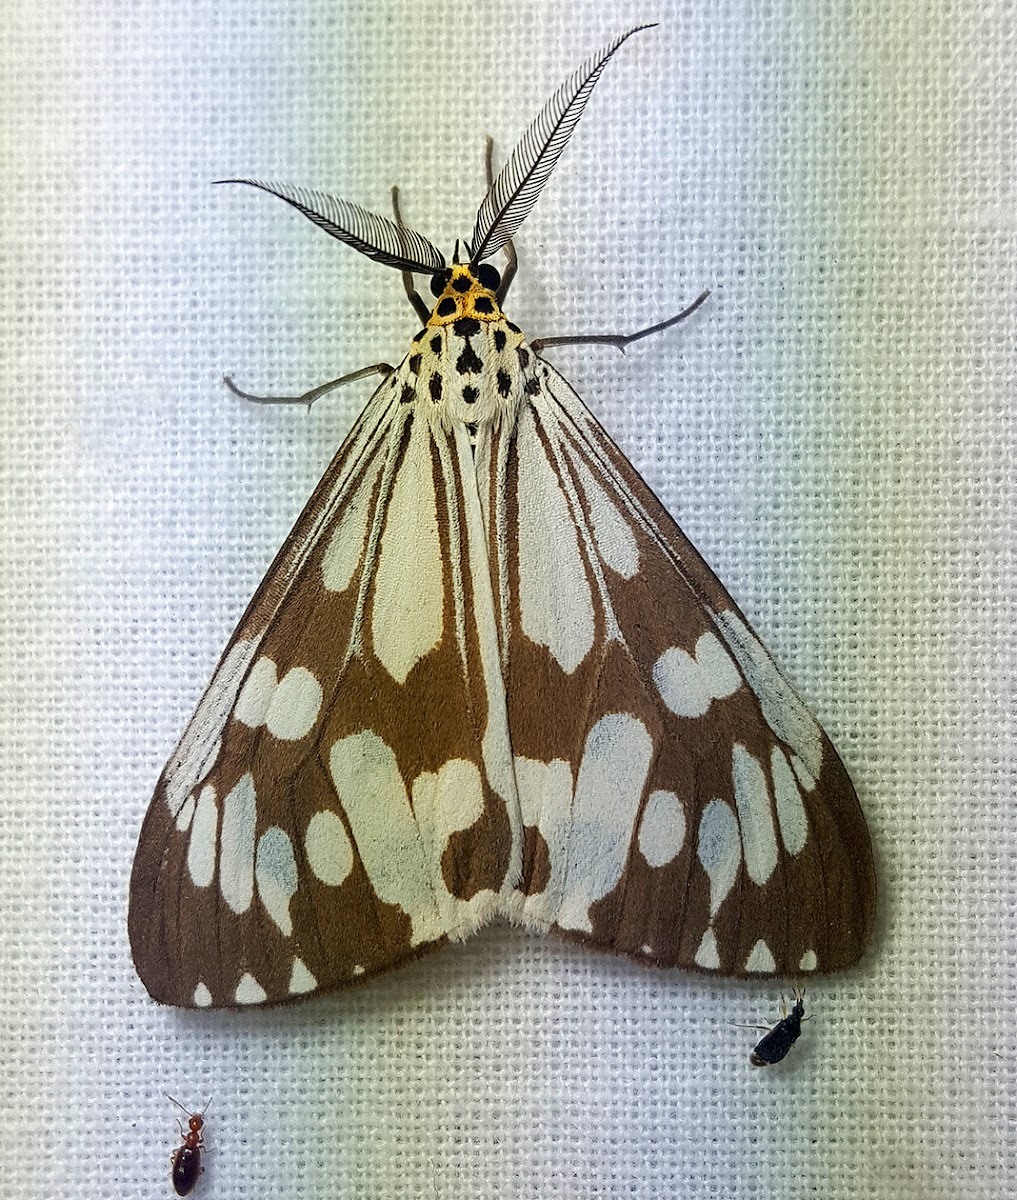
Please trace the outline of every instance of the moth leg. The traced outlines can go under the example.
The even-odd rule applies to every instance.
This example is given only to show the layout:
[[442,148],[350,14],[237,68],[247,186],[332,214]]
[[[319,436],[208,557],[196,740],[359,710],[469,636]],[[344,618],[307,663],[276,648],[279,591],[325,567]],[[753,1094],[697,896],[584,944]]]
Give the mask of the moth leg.
[[[503,248],[506,258],[506,264],[501,283],[496,293],[496,298],[501,306],[518,269],[518,259],[513,240],[509,239],[505,244]],[[489,192],[494,180],[493,161],[494,139],[488,134],[485,143],[485,175]]]
[[583,335],[552,337],[534,339],[530,344],[535,353],[540,354],[544,348],[551,346],[601,344],[614,346],[623,352],[628,345],[641,339],[663,331],[691,316],[706,300],[711,293],[705,289],[690,305],[673,317],[629,335]]
[[228,374],[224,376],[224,384],[231,393],[244,400],[252,403],[269,405],[302,404],[310,408],[319,398],[335,388],[378,374],[387,377],[396,369],[387,363],[379,363],[342,376],[318,386],[298,396],[261,396],[248,393],[238,388]]
[[[409,271],[402,271],[401,275],[406,295],[414,309],[425,325],[430,317],[430,309],[415,288],[413,274]],[[403,227],[403,222],[399,205],[399,191],[398,186],[393,186],[391,190],[392,205],[396,223],[399,227]]]

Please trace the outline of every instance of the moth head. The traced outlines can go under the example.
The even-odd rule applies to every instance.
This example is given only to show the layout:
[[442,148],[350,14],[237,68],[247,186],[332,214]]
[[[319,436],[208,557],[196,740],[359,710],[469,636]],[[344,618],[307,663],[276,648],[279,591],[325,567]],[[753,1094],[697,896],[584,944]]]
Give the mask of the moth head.
[[489,322],[504,319],[496,294],[501,281],[499,273],[490,263],[476,265],[455,263],[449,267],[431,276],[431,291],[438,298],[428,322],[428,326],[439,326],[453,323],[458,319],[466,317]]

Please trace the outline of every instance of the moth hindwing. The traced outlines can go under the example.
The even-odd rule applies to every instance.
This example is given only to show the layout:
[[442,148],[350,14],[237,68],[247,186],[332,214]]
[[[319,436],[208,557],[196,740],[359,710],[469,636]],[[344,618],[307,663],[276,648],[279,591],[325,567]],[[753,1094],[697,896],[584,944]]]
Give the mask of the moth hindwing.
[[390,368],[327,470],[245,613],[159,782],[141,833],[131,884],[129,928],[135,964],[152,997],[182,1006],[229,1006],[281,1001],[361,980],[504,917],[650,963],[736,976],[796,976],[845,968],[859,959],[874,926],[875,888],[869,836],[850,780],[830,742],[712,572],[571,387],[504,314],[499,272],[483,258],[505,243],[537,198],[600,73],[625,36],[595,55],[558,89],[493,184],[478,215],[469,264],[449,265],[425,237],[323,193],[263,184],[335,236],[390,266],[431,275],[434,308],[397,368]]

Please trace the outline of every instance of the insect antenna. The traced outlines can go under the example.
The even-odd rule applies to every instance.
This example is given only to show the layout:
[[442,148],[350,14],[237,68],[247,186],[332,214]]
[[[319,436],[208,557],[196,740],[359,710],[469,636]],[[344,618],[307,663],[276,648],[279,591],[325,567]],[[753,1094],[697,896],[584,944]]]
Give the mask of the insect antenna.
[[494,254],[508,242],[534,206],[553,169],[576,127],[594,87],[608,61],[626,40],[634,34],[653,26],[648,24],[633,28],[593,55],[562,84],[531,124],[492,184],[478,212],[471,247],[471,263],[476,264]]

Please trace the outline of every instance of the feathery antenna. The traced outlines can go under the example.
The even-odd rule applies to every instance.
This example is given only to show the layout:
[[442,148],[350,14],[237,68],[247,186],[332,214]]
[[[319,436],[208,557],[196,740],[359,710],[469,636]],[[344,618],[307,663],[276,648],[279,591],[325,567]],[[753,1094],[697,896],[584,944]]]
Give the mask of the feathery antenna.
[[354,203],[313,189],[256,180],[239,178],[214,181],[218,184],[235,183],[256,187],[282,199],[332,236],[350,245],[371,259],[404,271],[433,275],[445,269],[445,259],[427,238],[411,229],[368,211]]
[[629,30],[592,56],[567,79],[545,105],[531,125],[492,184],[478,212],[470,253],[474,265],[491,256],[509,241],[534,206],[553,169],[576,127],[591,93],[608,61],[629,37],[654,25],[644,25]]

